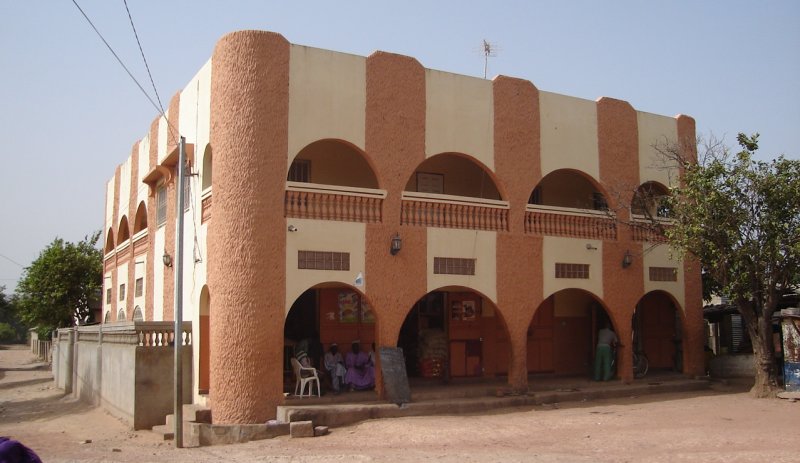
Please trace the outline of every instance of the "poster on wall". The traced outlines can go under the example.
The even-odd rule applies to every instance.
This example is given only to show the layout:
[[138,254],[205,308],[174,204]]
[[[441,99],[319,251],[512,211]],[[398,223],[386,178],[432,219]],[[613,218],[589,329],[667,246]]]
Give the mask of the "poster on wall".
[[465,321],[475,321],[477,314],[476,305],[475,301],[470,300],[462,301],[463,319]]
[[460,301],[454,301],[451,305],[451,320],[461,320],[462,318],[462,305]]
[[375,314],[373,309],[369,303],[365,300],[362,300],[361,305],[361,323],[375,323]]
[[353,291],[344,291],[339,293],[338,299],[339,317],[339,321],[343,323],[356,323],[358,320],[359,295]]

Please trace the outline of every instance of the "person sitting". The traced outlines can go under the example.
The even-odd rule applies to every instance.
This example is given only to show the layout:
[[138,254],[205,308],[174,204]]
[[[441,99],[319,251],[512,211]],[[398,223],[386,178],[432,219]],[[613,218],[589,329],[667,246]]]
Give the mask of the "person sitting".
[[375,385],[375,376],[374,367],[370,362],[369,356],[364,352],[360,350],[360,341],[354,341],[351,347],[352,351],[346,354],[345,361],[347,371],[345,377],[345,382],[350,389],[361,390],[373,389]]
[[341,393],[341,388],[345,382],[346,368],[341,353],[338,352],[338,347],[336,343],[332,343],[328,352],[325,353],[324,358],[324,366],[330,377],[333,390],[335,394]]

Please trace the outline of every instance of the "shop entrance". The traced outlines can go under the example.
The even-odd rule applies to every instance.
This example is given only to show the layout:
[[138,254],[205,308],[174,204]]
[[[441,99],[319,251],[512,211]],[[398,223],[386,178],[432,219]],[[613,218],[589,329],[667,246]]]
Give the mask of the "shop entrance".
[[412,307],[403,324],[398,339],[398,347],[402,347],[406,361],[406,367],[409,377],[449,380],[453,378],[490,377],[508,374],[509,343],[504,321],[492,302],[472,291],[454,288],[429,293],[423,297]]
[[635,346],[648,357],[650,370],[655,369],[682,371],[682,349],[681,320],[680,315],[670,295],[661,291],[655,291],[645,295],[638,304],[633,318],[634,340]]

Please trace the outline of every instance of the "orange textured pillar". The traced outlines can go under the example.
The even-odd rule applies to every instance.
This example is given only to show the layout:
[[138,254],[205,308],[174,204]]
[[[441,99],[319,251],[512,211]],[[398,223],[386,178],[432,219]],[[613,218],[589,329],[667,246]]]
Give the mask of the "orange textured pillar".
[[[702,305],[702,287],[700,267],[700,262],[688,255],[684,261],[684,280],[685,290],[684,325],[683,348],[684,374],[691,376],[705,375],[704,354],[704,325]],[[692,159],[696,159],[696,141],[695,122],[693,118],[683,115],[678,115],[677,122],[678,141]]]
[[[376,328],[376,344],[382,346],[396,345],[402,323],[416,300],[426,293],[426,274],[427,236],[425,227],[400,226],[401,194],[416,167],[425,160],[425,140],[426,94],[424,69],[414,58],[378,51],[367,57],[365,141],[366,152],[373,161],[381,188],[389,192],[384,200],[381,223],[367,224],[366,249],[366,268],[367,294],[379,314]],[[389,253],[391,237],[398,232],[402,239],[402,251],[394,256]],[[379,374],[377,390],[382,392],[382,379]]]
[[[638,300],[644,295],[643,260],[640,250],[642,245],[635,242],[627,226],[621,225],[629,222],[629,210],[623,206],[631,204],[633,192],[631,186],[640,184],[639,173],[638,125],[636,111],[627,101],[603,97],[597,101],[598,142],[600,177],[610,209],[617,213],[618,239],[603,241],[603,285],[604,301],[623,345],[620,357],[621,379],[626,382],[632,381],[632,346],[630,340],[630,321]],[[627,250],[634,255],[632,264],[624,269],[621,262]]]
[[211,320],[211,402],[214,423],[262,423],[276,416],[276,408],[283,400],[282,354],[285,295],[285,244],[286,222],[283,216],[283,203],[287,166],[288,134],[289,43],[281,35],[260,31],[241,31],[224,36],[217,44],[212,58],[211,109],[211,144],[214,150],[214,174],[213,183],[214,215],[209,224],[208,251],[211,267],[208,275],[209,289],[214,296],[214,308]]
[[509,384],[513,389],[522,390],[527,389],[527,332],[536,308],[542,301],[543,283],[541,272],[542,264],[542,238],[524,236],[524,223],[526,206],[531,193],[541,177],[540,152],[540,122],[538,89],[529,81],[500,76],[493,81],[494,121],[494,141],[495,163],[498,177],[504,179],[505,199],[512,205],[509,214],[509,233],[497,233],[497,289],[498,307],[504,318],[511,346],[508,379]]

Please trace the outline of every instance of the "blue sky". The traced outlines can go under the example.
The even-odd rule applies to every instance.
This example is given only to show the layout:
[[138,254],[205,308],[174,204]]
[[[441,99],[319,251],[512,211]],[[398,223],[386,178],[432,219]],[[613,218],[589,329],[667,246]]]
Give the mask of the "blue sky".
[[[157,1],[127,0],[162,101],[166,104],[211,56],[215,42],[225,33],[242,29],[263,29],[282,33],[290,42],[361,55],[381,50],[413,56],[426,67],[475,76],[483,75],[483,57],[479,51],[483,38],[499,46],[498,56],[490,59],[489,73],[525,78],[542,90],[591,99],[608,96],[629,101],[636,109],[665,115],[688,114],[697,120],[698,135],[713,133],[733,145],[737,132],[761,132],[761,158],[800,157],[800,2],[796,1],[481,1],[227,1]],[[70,0],[48,1],[7,1],[0,2],[0,162],[0,284],[11,294],[22,271],[57,236],[73,242],[103,227],[105,184],[137,140],[144,136],[157,113],[101,42]],[[152,91],[122,0],[77,0],[145,89]]]

